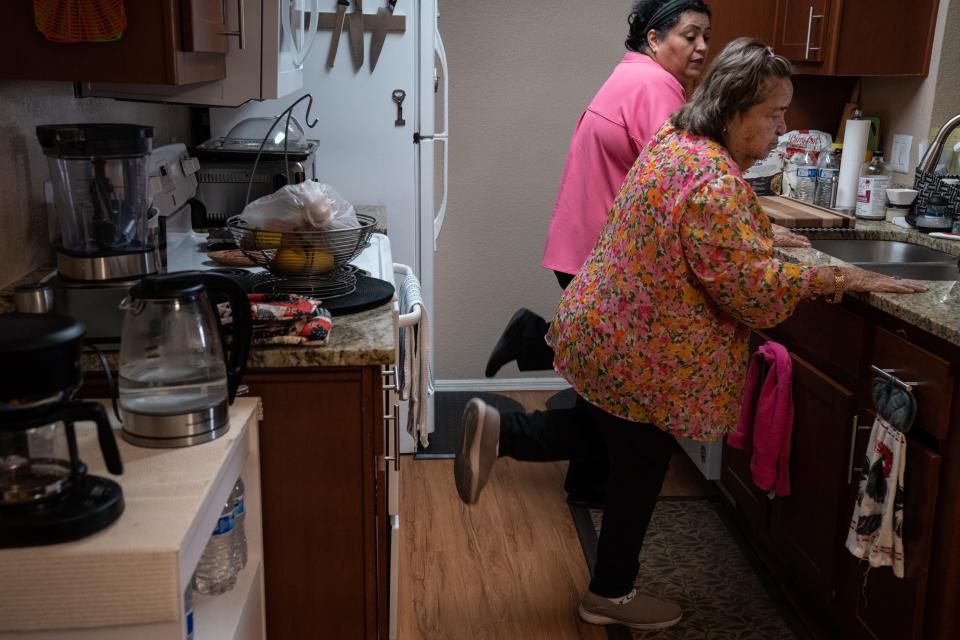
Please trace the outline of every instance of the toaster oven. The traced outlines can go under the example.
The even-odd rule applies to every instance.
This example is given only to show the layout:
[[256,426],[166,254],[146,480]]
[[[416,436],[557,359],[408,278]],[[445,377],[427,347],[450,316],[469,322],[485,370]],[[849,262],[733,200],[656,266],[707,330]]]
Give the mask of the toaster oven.
[[283,151],[265,151],[261,154],[252,178],[256,150],[229,150],[222,148],[221,139],[213,139],[196,147],[196,155],[200,164],[196,199],[200,201],[205,209],[204,226],[223,226],[228,218],[240,213],[247,203],[274,192],[288,183],[295,184],[315,178],[315,153],[318,143],[314,140],[309,140],[304,150],[288,151],[285,162]]

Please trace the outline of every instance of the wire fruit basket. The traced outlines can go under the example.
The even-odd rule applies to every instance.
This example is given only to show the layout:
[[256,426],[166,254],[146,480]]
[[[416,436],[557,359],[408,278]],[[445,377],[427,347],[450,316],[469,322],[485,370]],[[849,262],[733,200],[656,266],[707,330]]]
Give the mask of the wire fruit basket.
[[254,229],[236,215],[227,221],[227,226],[240,249],[249,259],[281,279],[306,284],[323,285],[343,282],[351,292],[356,281],[352,271],[347,264],[369,246],[370,237],[376,228],[376,219],[368,215],[357,213],[358,227],[346,229],[306,231],[287,231],[283,232]]

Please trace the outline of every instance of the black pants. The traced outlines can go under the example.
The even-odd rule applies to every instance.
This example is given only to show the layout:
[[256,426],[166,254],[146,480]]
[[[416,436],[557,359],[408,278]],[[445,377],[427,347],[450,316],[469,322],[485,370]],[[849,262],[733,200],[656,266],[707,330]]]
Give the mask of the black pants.
[[[584,440],[591,440],[587,453],[571,458],[563,487],[573,501],[591,504],[602,505],[605,499],[605,486],[608,469],[607,458],[602,438],[593,430],[584,434]],[[517,359],[519,371],[552,370],[554,353],[544,340],[548,327],[547,321],[532,312],[528,312],[523,319],[523,348]],[[585,403],[578,396],[575,408],[567,413],[557,416],[559,420],[569,422],[571,426],[588,420],[582,413]],[[554,271],[555,276],[561,287],[565,289],[575,276],[559,271]]]
[[578,397],[578,406],[568,409],[503,414],[501,418],[500,454],[527,461],[576,460],[605,453],[610,468],[606,478],[606,502],[598,544],[597,561],[589,589],[595,594],[607,597],[621,597],[631,590],[639,568],[638,556],[674,449],[674,438],[651,424],[633,422],[614,416]]

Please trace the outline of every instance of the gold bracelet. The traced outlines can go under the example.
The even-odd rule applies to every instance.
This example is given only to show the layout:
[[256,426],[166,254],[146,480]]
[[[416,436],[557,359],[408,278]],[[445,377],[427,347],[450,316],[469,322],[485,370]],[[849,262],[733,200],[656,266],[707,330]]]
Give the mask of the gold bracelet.
[[833,298],[826,301],[831,304],[836,304],[841,302],[845,288],[845,277],[839,267],[833,266],[832,267],[834,274],[834,294]]

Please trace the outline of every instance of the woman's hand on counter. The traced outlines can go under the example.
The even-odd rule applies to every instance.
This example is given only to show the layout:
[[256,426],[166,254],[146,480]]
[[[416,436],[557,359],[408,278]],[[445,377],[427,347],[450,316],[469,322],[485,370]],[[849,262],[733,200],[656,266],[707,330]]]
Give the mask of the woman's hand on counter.
[[922,282],[913,280],[891,277],[854,267],[839,267],[845,281],[844,285],[845,291],[860,292],[914,293],[926,292],[929,288]]
[[810,240],[804,236],[792,232],[785,228],[772,223],[774,246],[780,247],[799,248],[807,248],[811,246]]

